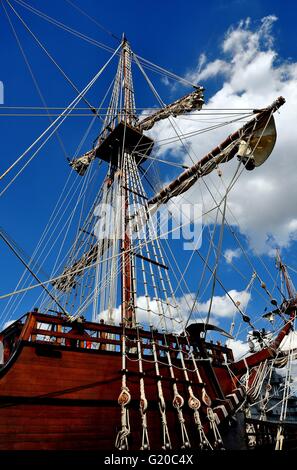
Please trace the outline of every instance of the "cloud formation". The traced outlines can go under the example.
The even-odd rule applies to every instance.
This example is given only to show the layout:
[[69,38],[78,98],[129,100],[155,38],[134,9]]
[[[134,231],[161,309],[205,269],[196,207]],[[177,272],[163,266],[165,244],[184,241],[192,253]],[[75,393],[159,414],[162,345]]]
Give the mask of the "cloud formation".
[[[297,63],[281,59],[278,55],[273,34],[273,26],[277,19],[272,15],[263,18],[256,29],[249,18],[228,30],[221,45],[219,57],[210,62],[204,53],[200,53],[197,66],[187,73],[187,78],[193,80],[207,88],[207,81],[215,77],[220,77],[221,86],[205,105],[210,108],[260,108],[268,105],[282,94],[286,99],[286,103],[275,117],[278,134],[277,142],[274,151],[266,163],[252,172],[244,171],[229,195],[227,216],[229,221],[234,225],[248,238],[251,248],[258,253],[269,253],[275,246],[288,247],[292,241],[297,239],[297,218],[296,207],[297,195],[296,172],[296,140],[294,128],[297,111]],[[239,124],[187,139],[187,147],[192,157],[196,161],[218,144]],[[214,173],[205,179],[218,199],[233,175],[238,163],[235,160],[225,165],[221,165],[222,174],[221,178]],[[214,202],[203,184],[197,184],[190,192],[191,201],[204,201],[206,211]],[[189,116],[175,119],[180,131],[185,133],[197,130],[200,122],[196,112],[190,121]],[[191,163],[189,156],[181,144],[176,142],[165,147],[161,147],[161,151],[170,151],[173,157],[183,158],[186,164]],[[174,134],[169,120],[158,123],[153,132],[155,138],[161,139]]]
[[[137,320],[140,324],[148,326],[150,323],[155,327],[160,328],[164,327],[170,331],[173,328],[177,332],[183,329],[185,323],[194,321],[203,322],[207,316],[210,304],[210,300],[196,303],[189,321],[189,317],[195,296],[195,293],[189,293],[176,299],[176,302],[179,307],[179,311],[171,311],[172,316],[174,319],[173,324],[170,319],[170,311],[166,308],[162,307],[162,312],[164,316],[162,320],[160,315],[157,300],[149,298],[149,301],[151,310],[149,315],[147,308],[147,300],[145,296],[139,296],[136,301],[137,309]],[[241,310],[245,310],[251,298],[251,293],[244,291],[238,291],[234,289],[221,296],[214,296],[211,307],[211,324],[217,324],[221,318],[231,318],[237,310],[235,305],[240,306]],[[115,324],[119,324],[121,320],[121,307],[119,306],[113,310],[113,320]],[[99,314],[99,319],[104,319],[104,321],[109,322],[108,310]],[[170,305],[175,305],[174,300],[168,299]],[[229,298],[231,297],[234,302]]]
[[234,357],[235,360],[239,360],[243,358],[249,351],[248,343],[240,340],[230,339],[232,340],[228,340],[228,347],[232,349]]
[[[236,306],[234,304],[230,298],[231,297],[236,304],[243,310],[245,309],[251,297],[250,293],[246,291],[237,291],[235,289],[228,291],[228,295],[226,294],[222,296],[214,296],[213,299],[211,309],[212,315],[222,318],[223,317],[225,318],[232,317],[237,310]],[[204,303],[199,303],[198,308],[199,312],[204,313],[208,313],[209,308],[210,304],[210,299]]]
[[233,249],[229,248],[231,249],[226,249],[224,253],[224,257],[227,263],[230,264],[233,262],[233,259],[238,258],[241,256],[241,252],[240,248]]

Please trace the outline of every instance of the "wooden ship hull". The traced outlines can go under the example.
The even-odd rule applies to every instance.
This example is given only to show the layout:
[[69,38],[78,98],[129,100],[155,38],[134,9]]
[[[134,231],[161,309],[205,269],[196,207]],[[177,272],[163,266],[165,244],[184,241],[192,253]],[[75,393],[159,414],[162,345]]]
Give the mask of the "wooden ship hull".
[[[121,355],[116,349],[120,347],[121,327],[86,323],[85,330],[96,332],[96,337],[88,338],[83,335],[62,332],[66,322],[53,316],[30,313],[21,326],[20,337],[16,339],[16,327],[20,329],[20,322],[12,325],[1,335],[4,345],[14,343],[10,356],[0,371],[0,450],[114,450],[117,436],[121,426],[121,411],[118,400],[121,389],[122,372]],[[160,376],[156,374],[149,350],[145,358],[143,374],[139,372],[137,357],[132,348],[126,372],[131,399],[128,407],[130,420],[129,450],[139,450],[142,446],[142,425],[140,409],[140,396],[139,377],[144,378],[148,409],[146,414],[150,449],[163,450],[163,429],[158,400],[157,381],[161,380],[166,406],[166,417],[172,448],[179,449],[183,446],[177,410],[173,405],[173,383],[178,384],[179,394],[184,397],[183,415],[191,446],[199,449],[199,437],[192,409],[187,404],[189,383],[195,395],[202,402],[200,416],[207,434],[211,433],[206,417],[207,406],[203,403],[202,391],[204,387],[212,401],[217,423],[221,423],[235,411],[243,397],[241,388],[230,387],[229,375],[223,364],[212,367],[208,361],[197,359],[203,383],[199,382],[195,371],[190,372],[186,381],[179,360],[174,361],[178,368],[174,379],[170,378],[169,368],[160,356]],[[211,344],[214,353],[231,354],[229,349]],[[159,356],[165,355],[160,343],[158,350]],[[149,338],[149,332],[142,332],[143,339]],[[157,334],[157,339],[161,339],[165,336]],[[134,340],[131,330],[131,345]]]
[[[108,163],[108,171],[83,223],[75,228],[76,237],[61,275],[45,282],[41,280],[1,229],[0,237],[38,283],[52,301],[44,312],[56,312],[57,316],[35,311],[27,314],[0,333],[0,343],[3,347],[0,371],[0,450],[80,450],[92,451],[137,450],[224,449],[223,432],[247,398],[247,389],[252,389],[258,366],[274,357],[283,338],[289,333],[296,314],[297,300],[288,287],[290,303],[280,312],[291,314],[275,340],[265,346],[262,340],[261,350],[236,363],[230,348],[219,343],[206,342],[207,329],[213,329],[232,337],[210,323],[187,323],[173,287],[152,218],[158,207],[189,190],[196,181],[236,156],[249,171],[264,163],[274,147],[276,132],[272,114],[284,104],[284,98],[280,97],[266,108],[254,111],[254,117],[212,150],[151,197],[147,196],[142,177],[146,172],[141,166],[150,156],[155,141],[142,133],[161,120],[200,110],[203,103],[203,88],[195,85],[192,92],[141,120],[136,111],[131,66],[134,59],[151,88],[151,84],[124,35],[121,43],[101,70],[80,94],[82,98],[111,60],[119,53],[120,57],[109,104],[101,132],[91,150],[71,161],[70,166],[82,177],[96,158]],[[250,319],[231,298],[244,323],[254,330]],[[240,379],[248,370],[249,376],[243,388]],[[111,217],[106,217],[106,204],[113,209]],[[145,298],[145,309],[137,304],[140,297]],[[115,320],[115,312],[120,304],[120,319]],[[215,267],[213,278],[212,301],[216,279]],[[108,312],[107,324],[99,319]],[[93,322],[86,321],[82,314],[92,318]],[[117,291],[117,277],[122,283]],[[8,174],[19,159],[2,176]],[[100,111],[91,106],[92,113]],[[139,320],[145,311],[145,320]]]

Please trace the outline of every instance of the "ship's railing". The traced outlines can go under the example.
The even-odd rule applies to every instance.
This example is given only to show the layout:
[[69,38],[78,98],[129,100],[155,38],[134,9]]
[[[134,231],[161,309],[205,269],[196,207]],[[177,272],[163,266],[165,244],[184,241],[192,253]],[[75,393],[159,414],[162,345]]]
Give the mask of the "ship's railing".
[[[120,352],[123,337],[122,334],[123,330],[121,325],[117,326],[104,323],[105,322],[96,323],[85,321],[77,321],[72,322],[62,315],[55,316],[34,311],[25,315],[19,320],[15,322],[2,332],[2,342],[7,344],[6,358],[10,355],[17,344],[22,341],[31,342],[50,345],[48,344],[69,348]],[[137,353],[138,340],[140,343],[143,355],[152,355],[153,342],[155,343],[158,354],[161,358],[166,356],[167,351],[177,358],[181,348],[187,358],[191,350],[199,359],[199,351],[194,348],[189,342],[188,338],[182,335],[178,337],[178,343],[176,335],[170,334],[163,334],[156,331],[153,332],[140,329],[130,328],[125,328],[125,339],[127,350],[131,353]],[[214,365],[217,365],[233,358],[231,350],[227,347],[210,342],[203,344]]]
[[297,424],[295,423],[275,421],[267,421],[251,418],[246,418],[245,422],[249,425],[246,437],[248,442],[253,442],[253,449],[269,449],[274,450],[276,442],[277,434],[279,427],[281,426],[284,438],[284,450],[296,450],[297,446]]
[[10,323],[5,329],[0,332],[0,366],[6,363],[11,355],[15,350],[19,342],[19,339],[21,335],[28,318],[28,314],[25,314],[16,321]]
[[23,331],[21,340],[39,343],[49,343],[62,346],[75,348],[98,349],[105,349],[108,345],[120,349],[120,328],[115,329],[113,326],[92,323],[84,321],[75,321],[71,322],[61,315],[57,316],[50,315],[34,312],[29,314],[28,319]]
[[[36,313],[30,314],[22,336],[22,340],[39,343],[49,343],[62,346],[74,348],[114,351],[120,351],[123,337],[122,335],[123,331],[121,325],[117,326],[112,325],[102,322],[97,324],[85,321],[81,321],[70,322],[65,318]],[[152,336],[151,332],[133,328],[125,328],[125,340],[127,349],[132,353],[137,351],[137,341],[140,340],[142,350],[145,355],[152,354]],[[186,338],[179,338],[179,347],[175,335],[166,335],[166,345],[164,335],[154,331],[154,339],[159,355],[165,357],[166,351],[178,352],[178,348],[182,347],[186,353],[187,343]]]
[[232,350],[226,346],[222,345],[219,341],[216,344],[212,341],[208,342],[205,342],[204,345],[207,351],[209,357],[211,357],[214,364],[218,364],[228,362],[233,362],[234,358]]
[[22,328],[26,321],[29,314],[27,313],[18,319],[19,320],[9,322],[9,323],[0,333],[0,340],[2,340],[4,336],[5,337],[9,336],[15,329],[17,327],[22,324]]

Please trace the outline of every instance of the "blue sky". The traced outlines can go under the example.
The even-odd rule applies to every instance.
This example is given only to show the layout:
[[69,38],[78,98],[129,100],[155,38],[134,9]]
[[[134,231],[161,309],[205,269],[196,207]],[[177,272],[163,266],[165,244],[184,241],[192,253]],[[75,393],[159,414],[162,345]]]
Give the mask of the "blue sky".
[[[232,61],[232,57],[222,53],[222,44],[232,27],[236,29],[240,21],[250,17],[249,31],[259,31],[262,18],[273,15],[278,18],[273,25],[273,50],[278,54],[275,58],[274,69],[283,64],[293,64],[297,62],[296,46],[297,40],[297,8],[292,1],[287,2],[285,9],[282,2],[246,0],[197,2],[193,1],[154,1],[144,4],[137,1],[126,1],[124,9],[122,1],[102,2],[91,0],[75,0],[76,4],[120,38],[124,31],[134,50],[142,56],[182,76],[197,73],[197,62],[203,53],[206,57],[206,65],[219,59]],[[32,254],[70,170],[58,142],[53,138],[0,200],[1,224],[21,246],[26,253]],[[33,15],[11,0],[12,4],[78,87],[82,89],[109,56],[107,52],[83,41]],[[1,57],[0,80],[4,83],[5,100],[3,106],[38,106],[42,105],[2,8],[0,18]],[[66,106],[74,97],[74,91],[36,45],[10,9],[8,4],[4,2],[35,75],[48,106]],[[2,151],[0,165],[1,173],[9,166],[48,124],[47,118],[19,117],[1,118],[0,125]],[[111,47],[116,47],[117,41],[81,14],[65,1],[60,0],[44,1],[29,0],[28,3],[60,21]],[[13,289],[23,269],[1,243],[1,294]],[[61,130],[61,135],[67,154],[71,157],[91,118],[69,118]],[[248,283],[240,278],[227,262],[223,261],[219,274],[228,290],[243,291]],[[210,76],[201,85],[206,87],[205,96],[208,102],[231,78],[219,72]],[[152,76],[159,93],[165,102],[170,102],[189,91],[181,87],[168,86],[157,76]],[[91,91],[87,99],[96,104],[111,79],[113,67]],[[152,106],[151,95],[140,80],[136,85],[138,107]],[[297,268],[296,242],[283,243],[283,251],[288,264]],[[254,261],[261,276],[266,280],[268,276],[260,261],[254,256],[253,249],[247,238],[243,235],[242,242]],[[263,312],[268,303],[254,293],[248,307],[255,316],[257,311]],[[197,257],[197,264],[191,265],[188,281],[192,293],[197,288],[196,271],[201,270],[201,263]],[[274,277],[275,271],[273,259],[266,250],[262,250],[263,259]],[[250,277],[251,272],[244,258],[234,259],[236,266]],[[33,301],[33,296],[29,294],[17,311],[18,315],[29,308]],[[226,248],[236,249],[233,239],[227,232],[223,241]],[[95,125],[85,146],[85,151],[99,132]],[[178,256],[180,266],[186,265],[188,256],[181,252]],[[163,174],[167,180],[174,176],[174,171],[162,168]],[[246,235],[251,235],[252,227],[242,224],[242,232]],[[218,320],[228,329],[231,321],[229,317]],[[202,253],[207,252],[207,239],[203,239]],[[206,292],[201,302],[207,301],[210,292]],[[217,296],[223,296],[223,292],[218,288]],[[5,186],[6,180],[2,180],[1,189]],[[267,284],[271,287],[272,281],[268,279]],[[257,101],[249,106],[258,106]],[[294,219],[292,212],[288,217]]]

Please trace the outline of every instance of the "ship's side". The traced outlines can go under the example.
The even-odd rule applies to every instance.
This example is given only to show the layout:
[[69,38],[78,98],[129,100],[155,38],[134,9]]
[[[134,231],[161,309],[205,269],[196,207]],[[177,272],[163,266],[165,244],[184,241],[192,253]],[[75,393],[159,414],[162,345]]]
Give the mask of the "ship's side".
[[[65,321],[52,316],[33,313],[26,317],[23,324],[16,325],[20,332],[13,345],[8,331],[2,337],[5,346],[9,343],[10,351],[3,352],[8,355],[1,370],[0,383],[0,450],[87,450],[114,449],[117,435],[121,428],[121,408],[118,403],[123,374],[120,349],[121,328],[88,323],[84,324],[84,331],[76,332],[68,326],[65,334]],[[143,378],[148,406],[146,416],[150,449],[161,449],[163,445],[164,423],[161,418],[159,405],[158,382],[161,383],[166,406],[166,422],[172,447],[176,449],[183,447],[180,417],[173,403],[174,393],[173,384],[177,385],[179,394],[185,399],[182,408],[185,427],[192,447],[199,447],[199,434],[193,411],[188,405],[189,387],[201,402],[200,416],[206,432],[210,433],[206,404],[203,403],[203,390],[211,398],[217,423],[221,422],[236,410],[242,395],[229,389],[230,383],[225,367],[217,362],[217,367],[210,367],[209,362],[202,358],[197,360],[202,381],[197,380],[197,374],[191,361],[187,362],[188,377],[186,381],[178,355],[175,360],[175,376],[173,380],[165,358],[166,352],[157,334],[159,374],[155,370],[148,341],[149,333],[142,332],[143,356],[143,371],[139,372],[139,363],[135,349],[135,340],[131,331],[130,355],[125,372],[131,399],[128,405],[129,415],[129,450],[138,450],[142,447],[143,423],[140,408],[140,379]],[[215,356],[220,349],[214,345],[213,352]],[[175,345],[171,343],[169,348],[173,349]],[[89,337],[92,327],[94,333]]]

